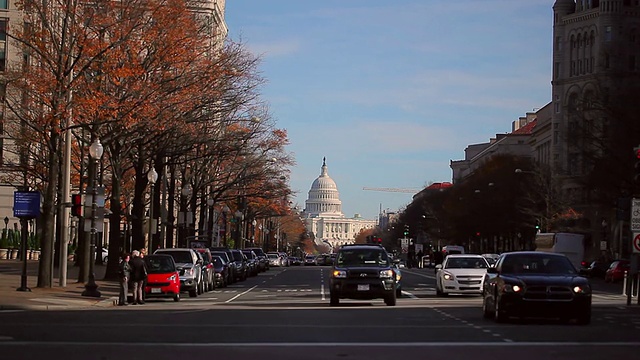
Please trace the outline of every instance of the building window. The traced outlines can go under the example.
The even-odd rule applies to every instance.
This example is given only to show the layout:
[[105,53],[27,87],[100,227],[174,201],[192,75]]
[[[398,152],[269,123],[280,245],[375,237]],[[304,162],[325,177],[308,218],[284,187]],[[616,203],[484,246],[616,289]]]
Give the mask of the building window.
[[560,113],[560,104],[559,102],[555,102],[554,105],[555,113],[558,114]]
[[555,62],[554,65],[554,75],[553,73],[554,79],[558,79],[559,77],[560,68],[560,64],[559,62]]
[[0,0],[0,9],[8,9],[8,0]]
[[606,42],[610,42],[612,39],[612,27],[610,26],[606,26],[605,29],[605,34],[604,39]]
[[559,35],[555,40],[555,47],[556,51],[561,51],[562,49],[562,39]]

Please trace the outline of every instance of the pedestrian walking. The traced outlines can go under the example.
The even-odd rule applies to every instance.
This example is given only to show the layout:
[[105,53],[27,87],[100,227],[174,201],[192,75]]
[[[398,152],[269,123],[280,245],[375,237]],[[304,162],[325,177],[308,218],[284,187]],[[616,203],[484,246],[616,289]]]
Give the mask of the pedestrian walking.
[[120,284],[120,289],[118,306],[125,306],[129,304],[127,304],[128,290],[128,283],[130,279],[131,267],[129,263],[130,257],[129,253],[125,253],[121,262],[119,265],[119,270],[118,272]]
[[144,260],[140,257],[140,253],[137,249],[132,252],[133,258],[130,262],[131,268],[131,279],[133,283],[133,305],[140,304],[138,305],[144,304],[143,296],[144,288],[144,283],[146,279],[147,275],[146,266]]

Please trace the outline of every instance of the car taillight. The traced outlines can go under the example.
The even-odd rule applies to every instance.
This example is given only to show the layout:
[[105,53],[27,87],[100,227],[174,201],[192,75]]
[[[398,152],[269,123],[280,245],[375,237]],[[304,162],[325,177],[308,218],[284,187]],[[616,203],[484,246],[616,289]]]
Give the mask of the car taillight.
[[581,264],[581,266],[585,267],[586,265],[587,267],[587,262],[586,261],[582,261]]

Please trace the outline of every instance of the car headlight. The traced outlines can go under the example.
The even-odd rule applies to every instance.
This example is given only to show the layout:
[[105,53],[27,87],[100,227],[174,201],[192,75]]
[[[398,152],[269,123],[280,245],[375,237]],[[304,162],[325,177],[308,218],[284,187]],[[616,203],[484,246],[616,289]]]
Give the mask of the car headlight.
[[572,290],[573,290],[574,293],[579,294],[586,294],[590,293],[591,290],[589,286],[574,286]]
[[393,270],[389,269],[387,270],[381,270],[379,274],[380,278],[386,279],[387,278],[392,278],[394,277],[394,273]]
[[194,269],[192,268],[186,268],[184,272],[185,275],[189,276],[193,276],[194,274]]
[[333,273],[333,277],[336,278],[346,278],[347,276],[347,275],[346,271],[342,270],[334,270]]
[[522,291],[523,289],[521,286],[517,285],[508,284],[504,284],[503,288],[503,292],[510,293],[508,292],[518,293]]
[[175,281],[176,279],[176,275],[174,275],[176,274],[172,275],[167,279],[170,281]]
[[444,273],[443,278],[446,280],[451,280],[455,279],[454,275],[453,275],[449,273]]

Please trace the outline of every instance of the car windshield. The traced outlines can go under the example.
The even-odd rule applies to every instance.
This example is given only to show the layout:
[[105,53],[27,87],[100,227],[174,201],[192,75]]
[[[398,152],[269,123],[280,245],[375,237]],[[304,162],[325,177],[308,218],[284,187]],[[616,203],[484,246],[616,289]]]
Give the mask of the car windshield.
[[343,249],[337,256],[337,260],[336,264],[340,266],[389,266],[389,259],[386,251],[382,251],[379,249]]
[[222,258],[216,257],[213,258],[214,267],[219,268],[223,267],[223,263],[221,259]]
[[486,260],[484,258],[472,257],[449,257],[444,267],[444,268],[451,269],[466,269],[483,268],[483,269],[488,267]]
[[152,274],[157,273],[168,273],[175,272],[176,270],[174,262],[171,257],[160,256],[156,257],[152,256],[149,256],[144,258],[147,268],[148,273]]
[[233,254],[234,260],[237,261],[243,261],[244,259],[241,252],[237,251],[234,251]]
[[505,257],[501,269],[501,273],[527,274],[533,274],[531,273],[542,274],[569,275],[576,274],[576,270],[569,260],[565,257],[552,255],[539,255],[513,255]]
[[267,257],[271,259],[275,259],[279,257],[278,255],[274,254],[267,254]]
[[162,252],[163,254],[167,254],[172,256],[176,264],[177,263],[193,263],[193,260],[190,252],[186,251],[169,251],[167,252]]

